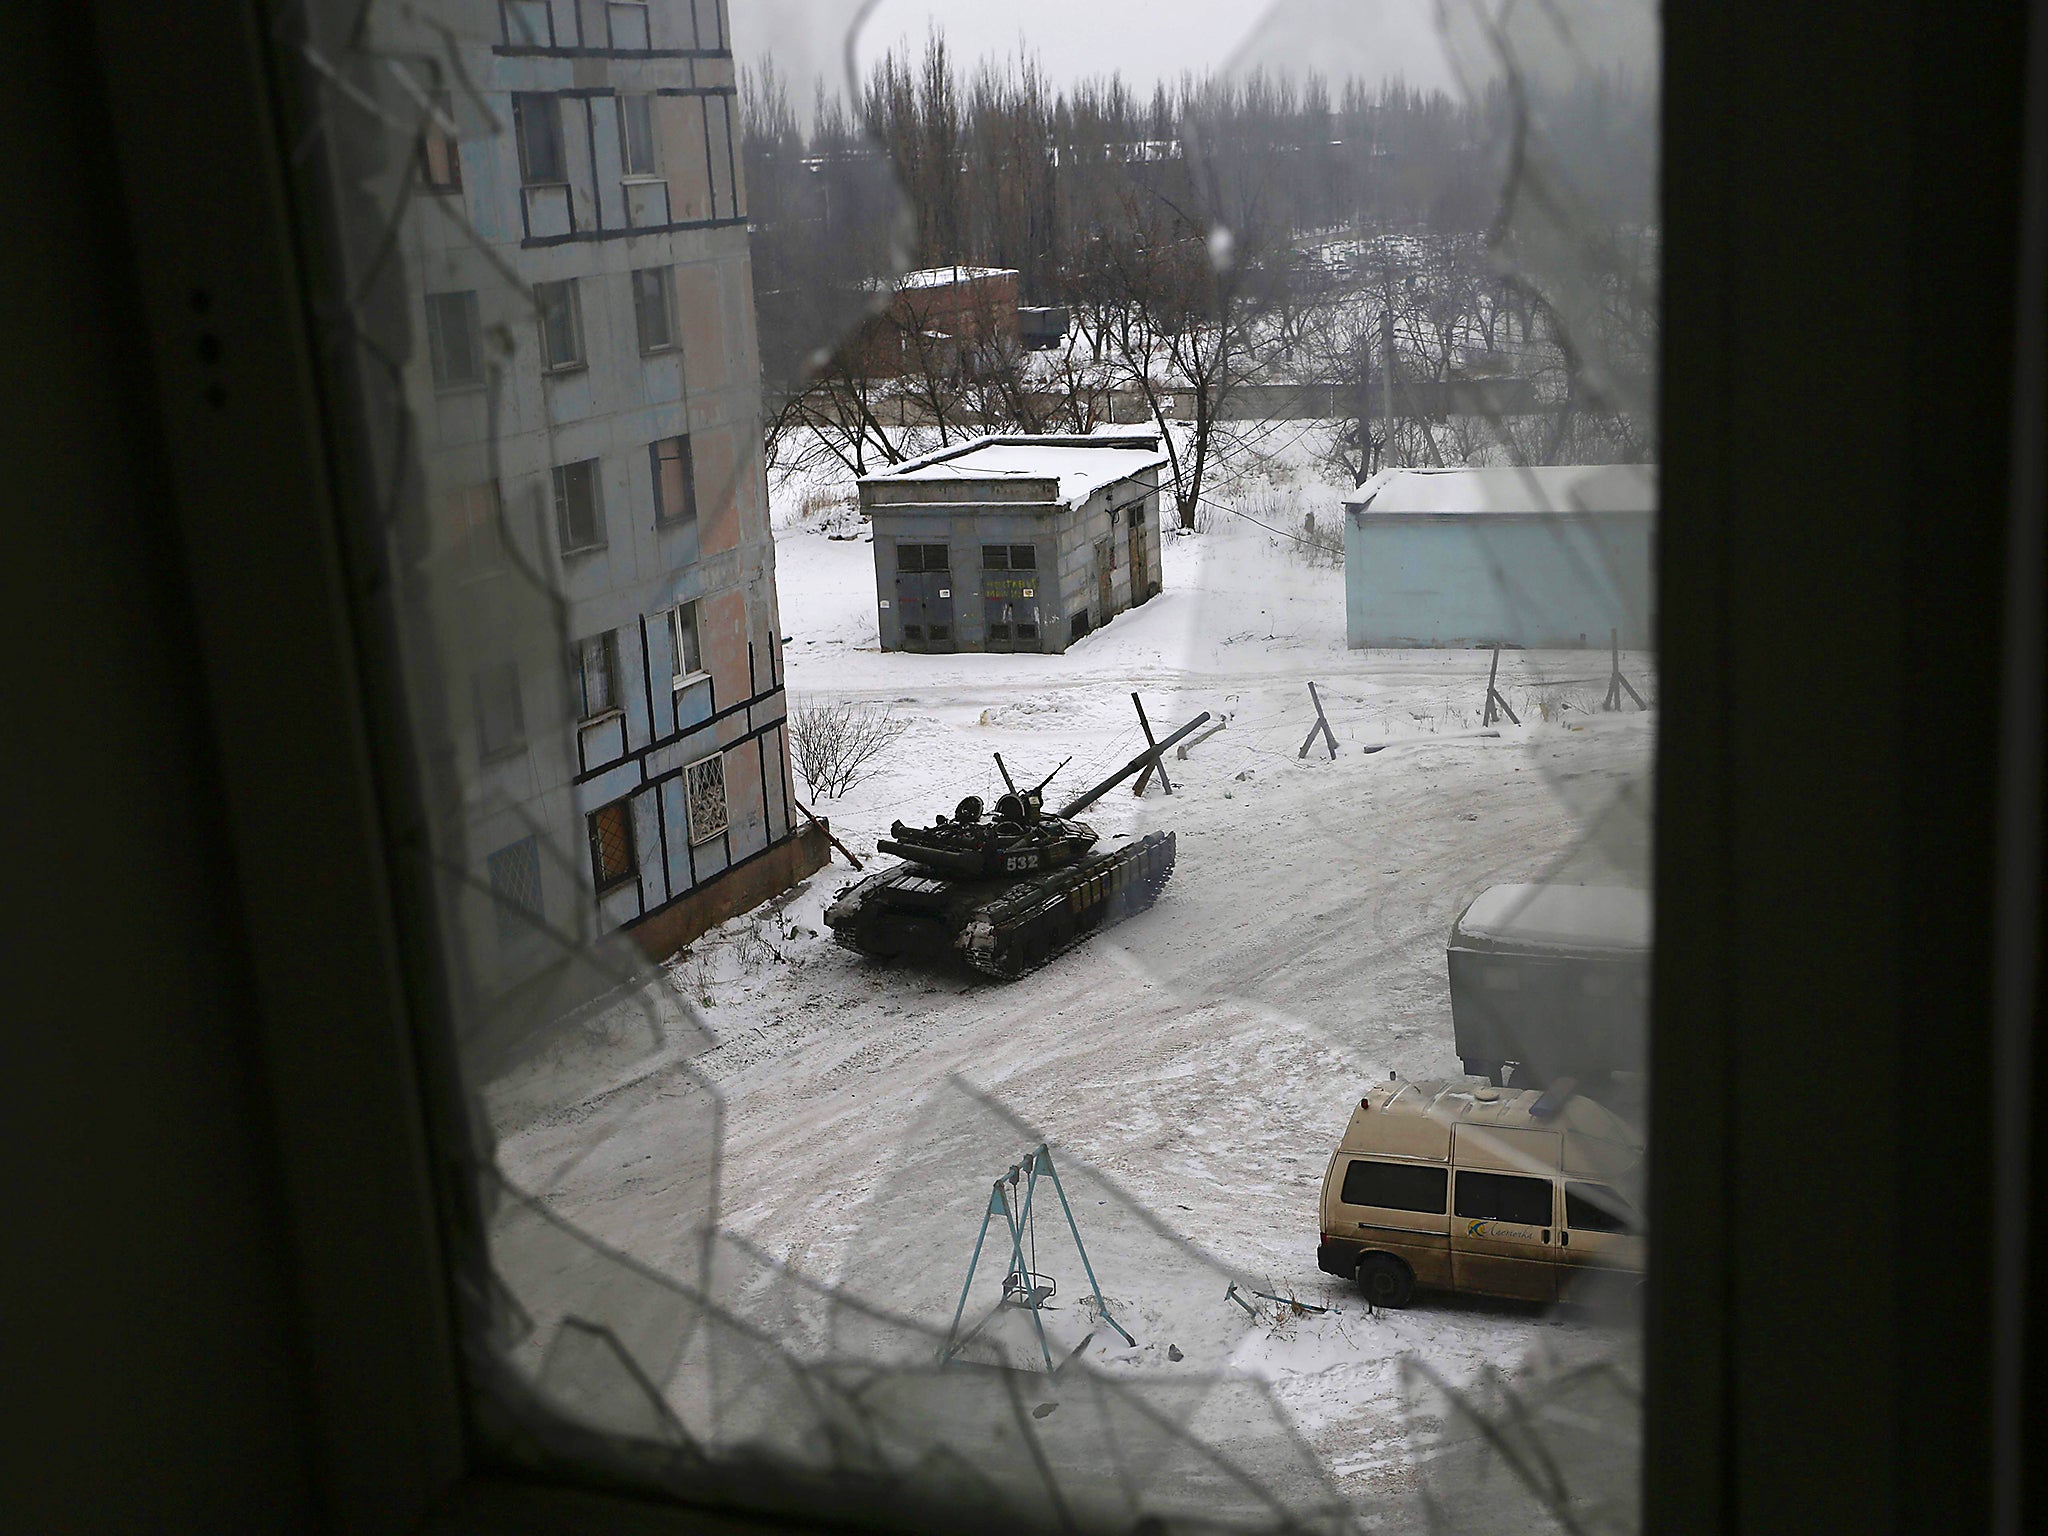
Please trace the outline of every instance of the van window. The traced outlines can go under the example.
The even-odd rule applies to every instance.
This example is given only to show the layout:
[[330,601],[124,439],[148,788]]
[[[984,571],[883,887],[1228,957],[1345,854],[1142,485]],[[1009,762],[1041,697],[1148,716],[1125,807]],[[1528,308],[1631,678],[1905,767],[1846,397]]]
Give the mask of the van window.
[[1442,1215],[1445,1209],[1447,1170],[1441,1167],[1429,1167],[1354,1159],[1346,1170],[1340,1194],[1343,1203]]
[[1456,1216],[1463,1218],[1487,1219],[1544,1227],[1551,1225],[1553,1212],[1552,1185],[1548,1180],[1505,1174],[1459,1170],[1456,1181]]
[[1566,1186],[1565,1225],[1572,1229],[1591,1232],[1633,1232],[1638,1228],[1629,1204],[1611,1187],[1592,1183],[1568,1182]]

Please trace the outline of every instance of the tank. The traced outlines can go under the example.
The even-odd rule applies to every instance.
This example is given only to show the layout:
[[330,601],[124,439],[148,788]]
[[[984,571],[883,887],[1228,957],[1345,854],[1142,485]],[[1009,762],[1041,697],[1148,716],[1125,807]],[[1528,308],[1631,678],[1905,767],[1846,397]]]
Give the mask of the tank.
[[[1154,832],[1107,847],[1077,813],[1150,759],[1145,753],[1109,779],[1053,813],[1044,808],[1043,791],[1059,770],[1020,792],[997,755],[1007,790],[990,809],[971,794],[929,826],[910,827],[898,820],[876,847],[899,861],[842,890],[824,914],[838,944],[879,959],[956,960],[988,976],[1008,980],[1032,971],[1089,935],[1151,905],[1172,873],[1177,849],[1173,832]],[[1164,748],[1207,718],[1206,714],[1159,745]]]

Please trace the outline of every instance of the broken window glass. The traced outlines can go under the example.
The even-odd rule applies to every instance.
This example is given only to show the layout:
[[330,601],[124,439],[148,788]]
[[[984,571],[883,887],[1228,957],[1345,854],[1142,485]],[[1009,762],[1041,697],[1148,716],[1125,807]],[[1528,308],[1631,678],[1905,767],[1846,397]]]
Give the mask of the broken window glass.
[[[1642,0],[1516,8],[1453,2],[1403,53],[1352,9],[1287,0],[1216,35],[1211,69],[1182,80],[1109,27],[1086,64],[1016,58],[1017,13],[994,45],[959,6],[921,43],[883,8],[680,0],[632,5],[295,2],[279,67],[305,71],[289,141],[331,290],[315,308],[394,620],[429,827],[418,849],[447,944],[445,1015],[473,1121],[438,1133],[470,1154],[479,1225],[457,1284],[480,1434],[522,1465],[803,1518],[859,1506],[906,1529],[1013,1520],[1093,1530],[1179,1522],[1261,1529],[1633,1529],[1650,853],[1655,718],[1656,16]],[[1470,1223],[1554,1221],[1542,1302],[1511,1301],[1461,1254]],[[660,164],[666,199],[632,202],[622,180]],[[953,587],[952,544],[996,576]],[[690,369],[652,362],[689,327]],[[1203,26],[1161,0],[1153,26]]]

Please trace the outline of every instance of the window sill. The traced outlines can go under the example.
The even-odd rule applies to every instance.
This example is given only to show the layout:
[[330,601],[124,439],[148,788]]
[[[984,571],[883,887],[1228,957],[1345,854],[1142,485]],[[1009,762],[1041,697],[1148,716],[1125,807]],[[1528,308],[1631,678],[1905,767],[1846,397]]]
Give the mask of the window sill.
[[605,551],[608,547],[607,543],[601,542],[561,549],[560,553],[564,559],[592,554]]
[[600,900],[636,884],[639,878],[637,871],[613,879],[607,884],[596,886],[594,894]]
[[657,532],[667,532],[695,526],[698,520],[694,513],[690,513],[671,518],[657,518],[653,526]]
[[590,367],[587,360],[576,361],[542,366],[541,373],[543,378],[547,378],[586,372]]
[[579,718],[576,727],[580,730],[605,724],[615,720],[623,720],[625,713],[622,706],[613,706],[590,715]]
[[657,346],[642,348],[639,354],[644,358],[658,357],[672,355],[677,349],[673,342],[669,342]]
[[709,683],[712,675],[706,670],[701,669],[690,673],[673,676],[672,681],[672,693],[680,693],[700,683]]
[[690,839],[689,846],[693,848],[700,847],[727,835],[730,829],[728,825],[714,830],[701,837],[694,837]]

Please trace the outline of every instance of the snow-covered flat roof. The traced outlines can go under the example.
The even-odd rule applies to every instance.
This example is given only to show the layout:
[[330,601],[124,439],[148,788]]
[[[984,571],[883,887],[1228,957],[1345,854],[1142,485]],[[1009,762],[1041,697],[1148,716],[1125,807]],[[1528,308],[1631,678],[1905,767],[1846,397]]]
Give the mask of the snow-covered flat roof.
[[898,290],[942,286],[988,278],[1017,275],[1017,269],[1007,269],[961,265],[908,271],[897,278],[894,285]]
[[1525,467],[1396,468],[1380,471],[1344,501],[1352,515],[1412,515],[1654,512],[1658,482],[1654,465],[1568,465]]
[[1628,887],[1551,884],[1500,884],[1476,897],[1457,921],[1453,937],[1521,948],[1647,950],[1651,940],[1652,910],[1648,892]]
[[1056,500],[1076,508],[1098,489],[1168,462],[1155,433],[1102,433],[1087,435],[1000,436],[984,438],[966,445],[957,445],[864,478],[861,485],[884,484],[902,481],[1057,480]]

